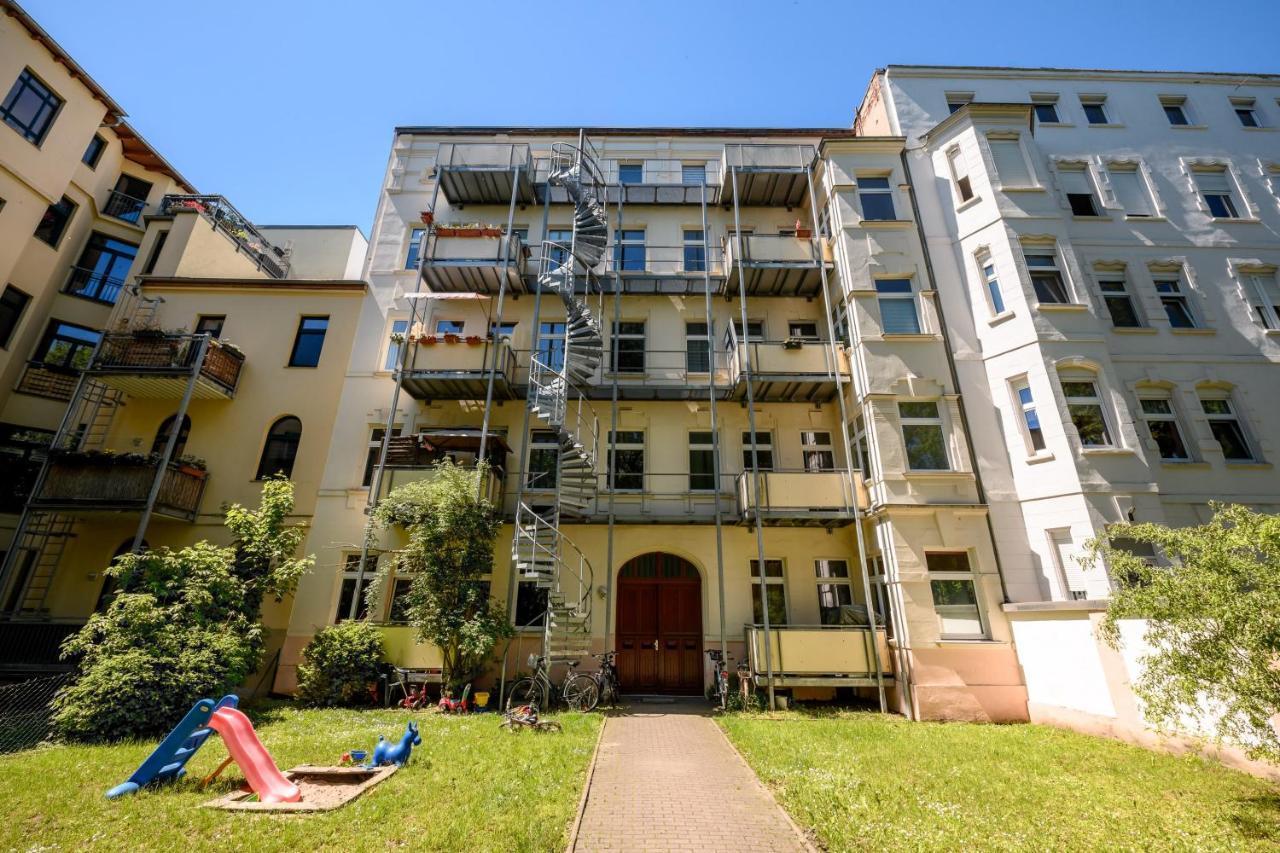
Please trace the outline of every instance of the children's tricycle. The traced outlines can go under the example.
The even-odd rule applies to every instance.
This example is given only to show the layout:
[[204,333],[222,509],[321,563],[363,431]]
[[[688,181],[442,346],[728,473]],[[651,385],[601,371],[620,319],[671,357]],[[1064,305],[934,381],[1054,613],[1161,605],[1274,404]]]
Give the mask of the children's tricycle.
[[464,688],[460,698],[456,699],[452,698],[447,691],[443,692],[438,704],[439,711],[442,713],[458,713],[465,714],[469,712],[468,701],[471,690],[471,685],[467,684]]

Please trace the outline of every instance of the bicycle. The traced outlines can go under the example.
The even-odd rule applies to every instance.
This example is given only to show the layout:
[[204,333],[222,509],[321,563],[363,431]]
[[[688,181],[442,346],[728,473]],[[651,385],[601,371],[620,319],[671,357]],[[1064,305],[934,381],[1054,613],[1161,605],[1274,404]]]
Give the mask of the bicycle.
[[538,732],[563,731],[559,722],[547,720],[539,720],[537,705],[522,705],[505,712],[500,727],[505,729],[514,734],[526,727]]
[[549,707],[549,701],[557,694],[571,710],[585,711],[596,706],[599,698],[598,688],[594,680],[575,677],[574,671],[578,665],[576,661],[568,663],[569,671],[564,682],[559,688],[551,681],[547,658],[530,654],[529,663],[534,669],[533,675],[517,680],[507,698],[507,711],[519,706],[530,705],[542,708]]
[[571,676],[566,683],[565,688],[566,694],[572,691],[585,701],[590,699],[590,705],[578,709],[584,711],[591,711],[600,704],[616,705],[621,696],[621,687],[615,662],[617,654],[616,650],[603,653],[590,655],[601,663],[597,672],[578,673]]
[[708,699],[714,702],[718,696],[720,710],[727,710],[727,704],[729,688],[728,674],[726,663],[726,656],[721,650],[711,649],[706,652],[713,665],[713,681],[708,690]]

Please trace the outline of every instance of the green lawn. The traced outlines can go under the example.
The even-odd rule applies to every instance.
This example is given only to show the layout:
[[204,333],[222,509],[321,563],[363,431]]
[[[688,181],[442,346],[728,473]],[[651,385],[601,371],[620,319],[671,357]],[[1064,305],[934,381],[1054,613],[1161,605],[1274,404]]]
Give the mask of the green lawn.
[[993,849],[1078,850],[1122,849],[1236,850],[1280,847],[1280,787],[1193,757],[1178,757],[1046,727],[916,723],[869,713],[812,714],[793,712],[769,715],[733,715],[720,720],[731,739],[793,817],[829,850],[989,850]]
[[[204,777],[227,756],[215,735],[191,761],[188,780],[111,802],[103,798],[104,791],[127,778],[155,744],[146,742],[101,746],[56,746],[0,757],[1,850],[342,850],[387,849],[540,851],[563,850],[602,717],[561,713],[563,734],[510,733],[500,730],[498,714],[455,717],[417,713],[422,741],[408,766],[342,809],[311,815],[254,815],[197,808],[202,803],[233,788],[239,777],[234,765],[206,792],[189,780]],[[302,764],[335,764],[347,748],[371,748],[380,733],[398,738],[411,714],[404,711],[304,711],[283,705],[249,710],[264,744],[282,769]]]

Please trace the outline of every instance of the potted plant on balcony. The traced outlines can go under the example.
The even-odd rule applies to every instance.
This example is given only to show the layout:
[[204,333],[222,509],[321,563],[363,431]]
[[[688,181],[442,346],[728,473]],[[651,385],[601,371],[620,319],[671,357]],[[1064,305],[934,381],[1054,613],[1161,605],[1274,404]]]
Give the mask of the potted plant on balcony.
[[465,339],[466,343],[473,346],[483,344],[484,339],[479,336],[475,335],[468,335]]
[[174,463],[181,473],[200,479],[204,479],[207,475],[207,465],[204,459],[190,454],[185,454],[177,458]]
[[444,335],[444,339],[447,344],[454,344],[458,343],[461,339],[459,335],[454,333],[447,333]]
[[435,335],[424,335],[419,338],[419,343],[425,345],[433,345],[439,341]]
[[434,231],[435,236],[443,238],[459,236],[458,233],[459,230],[457,226],[451,225],[445,225],[443,224],[436,227]]
[[486,237],[501,237],[503,234],[505,229],[501,226],[493,225],[490,224],[481,226],[481,236]]
[[796,220],[794,228],[796,237],[802,239],[808,239],[812,238],[813,234],[812,228],[803,224],[800,220]]
[[467,238],[474,238],[482,236],[482,229],[479,223],[470,223],[462,225],[456,227],[456,236]]
[[434,212],[429,210],[420,211],[420,221],[425,225],[431,225],[434,221]]

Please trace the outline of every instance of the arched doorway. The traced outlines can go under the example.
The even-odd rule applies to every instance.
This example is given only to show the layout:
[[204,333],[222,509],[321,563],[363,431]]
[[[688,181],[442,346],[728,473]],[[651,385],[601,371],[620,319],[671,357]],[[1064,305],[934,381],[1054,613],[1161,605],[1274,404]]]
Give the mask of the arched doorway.
[[635,557],[622,567],[619,574],[616,622],[619,676],[624,689],[629,693],[657,693],[697,695],[703,693],[701,579],[698,570],[688,561],[671,554],[656,552]]

